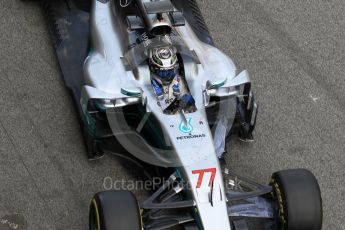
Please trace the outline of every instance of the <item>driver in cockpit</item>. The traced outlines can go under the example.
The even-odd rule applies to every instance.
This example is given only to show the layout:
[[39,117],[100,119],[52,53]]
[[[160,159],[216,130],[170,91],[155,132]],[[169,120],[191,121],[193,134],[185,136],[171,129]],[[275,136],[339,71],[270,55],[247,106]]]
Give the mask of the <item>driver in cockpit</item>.
[[151,72],[151,82],[154,92],[161,107],[164,112],[171,114],[178,112],[180,109],[187,113],[190,110],[195,110],[195,102],[189,91],[187,86],[182,78],[179,74],[179,64],[178,59],[176,53],[176,48],[171,46],[167,46],[163,47],[158,47],[150,49],[149,58],[149,64]]

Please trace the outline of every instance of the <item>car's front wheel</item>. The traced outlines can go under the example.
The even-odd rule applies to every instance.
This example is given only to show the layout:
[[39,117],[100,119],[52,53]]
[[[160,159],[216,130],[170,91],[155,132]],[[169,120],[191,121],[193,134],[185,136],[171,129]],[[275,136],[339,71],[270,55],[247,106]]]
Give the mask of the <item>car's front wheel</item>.
[[320,189],[317,181],[314,175],[310,171],[303,169],[297,169],[295,170],[287,170],[274,173],[272,176],[271,184],[274,190],[274,195],[277,201],[278,207],[278,230],[321,230],[322,226],[322,201]]
[[104,192],[97,193],[91,201],[89,217],[89,229],[92,230],[141,230],[142,228],[141,218],[139,206],[137,201],[135,197],[131,192],[125,191],[108,191]]

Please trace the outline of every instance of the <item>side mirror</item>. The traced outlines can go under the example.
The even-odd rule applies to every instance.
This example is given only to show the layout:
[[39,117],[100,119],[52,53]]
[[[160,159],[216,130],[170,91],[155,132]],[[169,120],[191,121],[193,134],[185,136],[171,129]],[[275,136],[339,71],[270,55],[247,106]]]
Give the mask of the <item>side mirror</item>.
[[212,95],[216,93],[218,89],[219,89],[223,86],[224,86],[227,81],[227,79],[223,80],[221,80],[213,82],[212,83],[209,81],[206,82],[206,88],[203,92],[204,99],[204,103],[206,107],[209,105],[211,96]]

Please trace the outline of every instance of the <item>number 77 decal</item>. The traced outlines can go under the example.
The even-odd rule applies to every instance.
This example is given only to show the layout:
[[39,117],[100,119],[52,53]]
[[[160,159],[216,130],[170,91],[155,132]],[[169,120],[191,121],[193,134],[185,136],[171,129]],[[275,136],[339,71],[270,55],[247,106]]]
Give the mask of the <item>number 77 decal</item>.
[[203,179],[205,173],[211,173],[211,175],[208,186],[211,186],[214,180],[216,175],[216,170],[217,172],[216,168],[210,168],[208,169],[194,170],[193,169],[192,174],[199,174],[198,180],[197,183],[197,187],[195,188],[200,188],[202,183]]

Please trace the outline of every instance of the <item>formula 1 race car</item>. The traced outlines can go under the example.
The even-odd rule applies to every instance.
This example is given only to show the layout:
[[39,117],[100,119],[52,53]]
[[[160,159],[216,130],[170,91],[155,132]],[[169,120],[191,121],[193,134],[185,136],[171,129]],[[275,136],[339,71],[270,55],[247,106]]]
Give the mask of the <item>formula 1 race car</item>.
[[97,160],[107,152],[127,160],[132,165],[136,166],[148,180],[157,177],[163,178],[159,188],[155,189],[147,199],[139,204],[130,191],[108,191],[95,194],[90,207],[90,229],[106,230],[115,229],[123,230],[148,229],[202,229],[211,230],[248,229],[248,219],[263,219],[265,229],[320,230],[322,223],[322,203],[319,185],[311,172],[303,169],[281,171],[273,174],[269,185],[262,185],[237,175],[226,167],[224,156],[228,139],[237,136],[244,141],[252,141],[258,109],[252,90],[248,71],[237,72],[233,61],[216,48],[195,0],[41,0],[66,86],[71,91],[78,113],[87,148],[88,160]]

